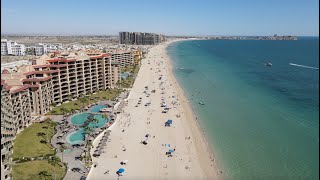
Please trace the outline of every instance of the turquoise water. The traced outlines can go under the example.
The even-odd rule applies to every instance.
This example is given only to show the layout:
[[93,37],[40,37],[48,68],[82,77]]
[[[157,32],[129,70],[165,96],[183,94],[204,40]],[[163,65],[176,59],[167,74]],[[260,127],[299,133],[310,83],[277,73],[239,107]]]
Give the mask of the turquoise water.
[[85,137],[83,133],[83,129],[82,128],[79,130],[69,134],[66,138],[67,140],[70,144],[79,144],[83,142]]
[[[78,144],[83,142],[84,138],[83,128],[78,129],[80,130],[71,133],[66,137],[67,141],[71,144]],[[90,115],[90,113],[86,113],[79,113],[71,117],[71,122],[73,125],[80,126],[84,125],[84,123],[88,118]],[[94,128],[103,127],[108,121],[108,119],[99,114],[93,116],[95,118],[99,121],[96,123],[90,122],[89,125],[89,127]],[[100,112],[98,111],[102,108],[104,108],[107,106],[101,105],[96,105],[89,110],[92,112]]]
[[80,126],[84,124],[84,123],[88,118],[90,114],[88,113],[80,113],[78,114],[77,114],[71,117],[71,123],[74,125]]
[[[227,179],[319,179],[319,173],[319,109],[319,71],[290,65],[292,63],[315,67],[319,67],[318,38],[305,38],[297,41],[238,41],[216,40],[190,41],[180,42],[168,46],[168,52],[173,62],[175,75],[185,91],[212,146],[218,163]],[[272,62],[272,67],[265,66],[265,62]],[[205,106],[199,105],[199,101],[205,102]]]
[[121,78],[123,79],[127,79],[129,75],[129,73],[128,72],[125,72],[121,73]]
[[72,149],[66,149],[65,148],[64,153],[68,153],[72,152]]
[[94,106],[91,108],[90,109],[91,112],[98,112],[101,110],[99,109],[106,108],[106,106],[104,105],[97,105],[95,106]]

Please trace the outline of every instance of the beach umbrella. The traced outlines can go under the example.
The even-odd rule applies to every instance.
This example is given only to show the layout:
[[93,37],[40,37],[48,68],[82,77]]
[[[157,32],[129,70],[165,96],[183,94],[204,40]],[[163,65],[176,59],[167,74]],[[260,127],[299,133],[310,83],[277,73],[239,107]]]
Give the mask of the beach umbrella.
[[126,170],[122,168],[121,168],[117,171],[120,173],[122,173]]
[[172,153],[175,151],[172,149],[170,149],[169,152]]
[[172,124],[172,120],[169,119],[167,122],[168,124]]

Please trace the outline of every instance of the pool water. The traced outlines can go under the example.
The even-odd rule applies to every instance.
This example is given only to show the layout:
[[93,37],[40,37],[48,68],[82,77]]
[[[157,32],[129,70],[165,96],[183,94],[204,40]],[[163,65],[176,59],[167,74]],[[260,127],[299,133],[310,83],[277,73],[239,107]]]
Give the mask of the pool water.
[[[84,138],[83,128],[81,128],[77,131],[73,132],[68,135],[67,134],[66,140],[71,144],[79,144],[83,142]],[[84,113],[80,113],[75,115],[71,117],[71,122],[73,125],[80,126],[84,125],[85,121],[87,120],[90,115],[90,113],[86,112]],[[99,114],[93,116],[93,118],[97,119],[98,121],[97,123],[91,122],[89,123],[89,127],[94,128],[103,127],[108,121],[108,119]],[[100,112],[98,111],[102,108],[106,108],[106,106],[102,105],[96,105],[89,110],[92,112]]]
[[[81,114],[74,115],[71,119],[71,123],[74,125],[78,126],[82,126],[86,120],[87,120],[90,115],[90,113],[79,113]],[[99,115],[94,115],[94,118],[98,120],[98,122],[97,123],[91,122],[89,124],[90,127],[95,128],[104,126],[107,121],[107,118],[104,118],[102,115],[98,114]]]
[[87,120],[90,115],[89,113],[80,113],[78,114],[77,114],[73,116],[72,115],[71,122],[74,126],[75,125],[79,126],[83,125],[86,120]]
[[129,77],[130,73],[126,72],[122,72],[124,73],[121,73],[121,78],[123,79],[127,79]]
[[104,105],[97,105],[95,106],[94,106],[91,108],[90,109],[91,112],[95,112],[95,113],[100,111],[100,109],[105,108],[107,107]]
[[84,141],[84,137],[83,130],[81,127],[81,129],[72,133],[68,135],[67,136],[66,138],[69,143],[73,145],[74,144],[79,144],[83,142]]
[[64,153],[68,153],[72,152],[72,149],[66,149],[65,148]]

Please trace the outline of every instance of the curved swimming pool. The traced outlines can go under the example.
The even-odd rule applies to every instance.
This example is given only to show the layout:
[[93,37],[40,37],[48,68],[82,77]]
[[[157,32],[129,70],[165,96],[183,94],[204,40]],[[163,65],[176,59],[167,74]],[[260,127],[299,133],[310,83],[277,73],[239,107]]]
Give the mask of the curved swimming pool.
[[105,108],[107,107],[104,105],[96,105],[92,107],[88,110],[91,112],[92,112],[96,113],[100,111],[100,109]]
[[[80,126],[84,125],[85,122],[89,117],[91,114],[89,113],[92,112],[96,113],[100,111],[100,109],[107,107],[103,105],[95,105],[97,106],[93,106],[89,111],[89,112],[85,112],[76,114],[71,117],[71,122],[73,125]],[[84,138],[83,128],[80,128],[80,129],[71,133],[67,135],[66,139],[68,143],[73,144],[79,144],[83,142]],[[108,119],[102,115],[101,114],[97,114],[92,117],[98,120],[97,122],[90,122],[88,126],[94,129],[95,128],[103,127],[108,121]]]

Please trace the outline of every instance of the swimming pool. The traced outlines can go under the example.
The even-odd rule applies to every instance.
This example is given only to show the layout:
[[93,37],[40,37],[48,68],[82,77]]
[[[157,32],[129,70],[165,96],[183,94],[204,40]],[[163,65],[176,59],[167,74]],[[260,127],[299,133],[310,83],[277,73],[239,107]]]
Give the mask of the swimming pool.
[[66,149],[65,148],[64,153],[68,153],[72,152],[72,149]]
[[124,73],[121,73],[121,78],[123,79],[127,79],[129,77],[130,73],[126,72],[122,72]]
[[73,144],[71,145],[76,144],[80,144],[84,141],[84,137],[83,130],[82,127],[80,130],[73,132],[67,135],[66,139],[68,143]]
[[[90,115],[90,113],[79,113],[81,114],[77,114],[71,117],[71,122],[73,125],[80,126],[84,125],[85,121],[87,120]],[[105,124],[108,120],[107,118],[102,116],[103,115],[98,114],[96,115],[92,116],[99,121],[97,123],[91,122],[89,124],[90,127],[95,128],[104,126]]]
[[[83,142],[84,138],[83,128],[80,128],[80,129],[71,133],[67,135],[66,140],[71,144],[79,144]],[[71,117],[71,122],[73,125],[80,126],[84,125],[85,121],[89,118],[90,114],[90,112],[83,112],[85,113],[80,113],[76,114]],[[90,122],[88,126],[94,129],[95,128],[103,127],[108,121],[108,119],[102,115],[101,114],[97,114],[92,117],[98,120],[98,122],[94,123],[95,122]],[[107,106],[101,105],[95,105],[97,106],[93,106],[89,111],[94,112],[100,112],[98,111],[102,108],[104,108]]]
[[101,110],[99,109],[106,108],[106,106],[104,105],[96,105],[92,107],[92,109],[91,107],[89,111],[94,112],[98,112]]
[[80,126],[83,125],[86,120],[87,120],[90,115],[90,113],[78,113],[80,114],[76,114],[71,117],[71,123],[74,125]]

